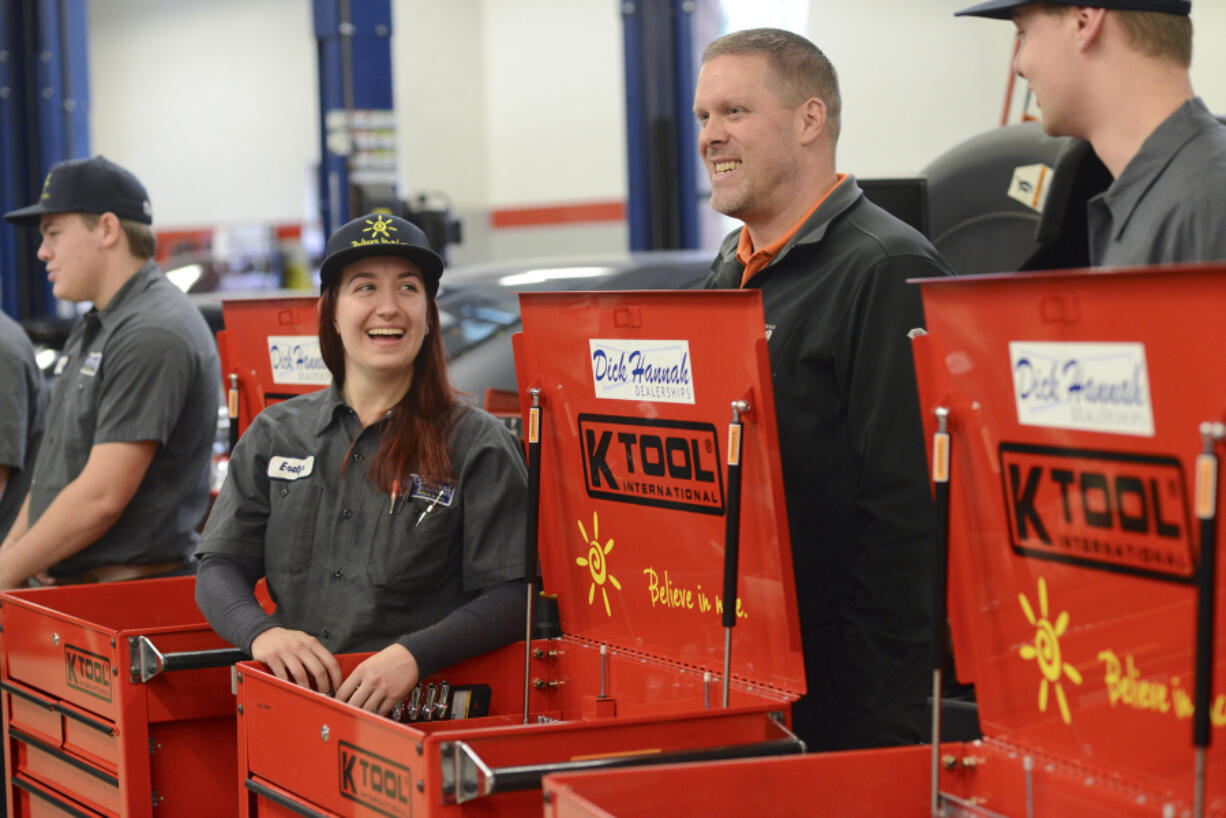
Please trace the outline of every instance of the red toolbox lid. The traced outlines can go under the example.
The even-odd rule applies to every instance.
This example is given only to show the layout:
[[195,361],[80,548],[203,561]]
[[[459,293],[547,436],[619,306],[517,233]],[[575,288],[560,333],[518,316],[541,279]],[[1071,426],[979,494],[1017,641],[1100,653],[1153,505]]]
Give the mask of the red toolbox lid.
[[[231,401],[238,400],[237,417],[239,435],[246,430],[254,416],[271,404],[328,386],[332,377],[322,360],[318,339],[317,299],[312,297],[227,300],[223,302],[224,331],[217,333],[223,383]],[[228,394],[235,384],[238,390],[238,395]],[[237,376],[237,381],[231,381],[231,375]]]
[[[1193,763],[1195,589],[1192,582],[1200,551],[1192,500],[1202,423],[1226,418],[1226,267],[1198,265],[1147,270],[1077,271],[921,281],[928,334],[914,342],[922,408],[930,434],[937,405],[951,409],[949,611],[958,676],[975,684],[984,734],[1164,791],[1190,792]],[[1226,675],[1221,653],[1225,606],[1218,604],[1210,782],[1221,782],[1226,766],[1221,729],[1226,722]],[[1218,595],[1226,588],[1218,560]]]
[[727,485],[726,457],[733,401],[746,400],[751,407],[744,419],[738,617],[732,640],[732,675],[743,680],[799,694],[804,692],[804,674],[762,308],[757,291],[562,293],[520,294],[524,330],[515,340],[516,366],[526,428],[529,432],[530,388],[541,389],[541,486],[539,548],[545,591],[557,595],[564,633],[721,675],[725,632],[721,625]]

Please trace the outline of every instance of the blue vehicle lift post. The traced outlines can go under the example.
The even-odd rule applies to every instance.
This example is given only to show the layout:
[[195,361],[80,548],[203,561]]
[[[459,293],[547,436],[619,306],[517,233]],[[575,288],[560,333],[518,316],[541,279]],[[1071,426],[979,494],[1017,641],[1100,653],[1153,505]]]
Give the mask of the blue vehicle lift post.
[[[4,212],[37,200],[44,177],[52,165],[65,159],[85,157],[90,153],[88,123],[89,101],[85,0],[11,0],[0,11],[0,207]],[[19,319],[51,314],[55,312],[55,301],[36,255],[38,238],[35,232],[0,223],[0,302],[7,313]]]
[[693,17],[699,6],[694,0],[628,0],[621,4],[624,41],[628,176],[628,216],[631,250],[698,248],[699,240],[696,146],[696,130],[692,107],[695,80],[693,38]]
[[321,158],[319,176],[320,210],[325,236],[352,218],[357,201],[350,183],[349,155],[343,151],[345,139],[330,140],[330,134],[347,131],[344,125],[355,110],[391,111],[394,105],[391,48],[392,21],[390,0],[313,0],[314,24],[318,48]]

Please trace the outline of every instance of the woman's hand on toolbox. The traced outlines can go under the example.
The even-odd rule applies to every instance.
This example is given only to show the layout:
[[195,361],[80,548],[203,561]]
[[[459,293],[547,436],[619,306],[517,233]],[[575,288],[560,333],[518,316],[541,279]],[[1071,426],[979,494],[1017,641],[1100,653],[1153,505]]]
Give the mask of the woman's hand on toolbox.
[[337,691],[336,698],[365,710],[383,715],[390,713],[395,704],[407,697],[419,680],[419,667],[411,652],[397,642],[372,655],[357,666]]
[[277,677],[292,681],[296,684],[330,694],[341,685],[342,676],[339,664],[333,656],[316,638],[305,632],[281,627],[274,627],[261,633],[252,641],[251,650],[253,658],[266,664]]

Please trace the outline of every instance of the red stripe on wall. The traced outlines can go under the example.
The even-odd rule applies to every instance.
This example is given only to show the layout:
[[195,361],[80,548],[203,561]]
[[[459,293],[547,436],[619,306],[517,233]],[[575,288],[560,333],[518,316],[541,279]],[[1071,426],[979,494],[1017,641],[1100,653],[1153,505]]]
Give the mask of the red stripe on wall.
[[[207,252],[211,247],[215,230],[212,226],[200,228],[178,228],[155,230],[158,244],[155,260],[159,263],[165,262],[171,255],[182,252]],[[301,240],[302,225],[297,223],[272,225],[278,243]]]
[[492,209],[490,216],[491,227],[496,229],[503,228],[538,226],[549,226],[565,224],[611,222],[625,221],[626,215],[626,205],[620,201],[533,207]]

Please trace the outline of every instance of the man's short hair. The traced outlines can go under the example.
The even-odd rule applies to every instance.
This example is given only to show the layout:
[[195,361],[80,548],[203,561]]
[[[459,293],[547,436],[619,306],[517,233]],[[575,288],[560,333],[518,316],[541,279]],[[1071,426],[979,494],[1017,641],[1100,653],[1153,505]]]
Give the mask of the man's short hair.
[[[133,220],[125,219],[119,219],[120,224],[127,239],[130,251],[134,257],[148,260],[155,256],[157,247],[156,235],[150,226]],[[97,226],[101,218],[101,214],[79,213],[79,216],[87,228],[91,230]]]
[[1190,16],[1151,11],[1117,11],[1116,15],[1133,48],[1148,56],[1168,59],[1185,68],[1190,67],[1192,56],[1192,41],[1193,29]]
[[836,141],[840,130],[841,102],[837,73],[831,62],[819,48],[806,38],[786,30],[765,28],[733,32],[714,41],[705,49],[702,59],[704,63],[721,56],[739,56],[760,55],[766,57],[775,81],[772,89],[786,107],[795,108],[808,99],[814,97],[821,99],[827,107],[827,126]]
[[[1133,49],[1149,57],[1168,59],[1185,68],[1191,67],[1193,28],[1190,16],[1156,11],[1112,10],[1124,31],[1129,44]],[[1045,10],[1058,14],[1063,14],[1071,10],[1071,6],[1051,3],[1038,3]]]

